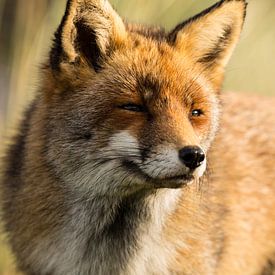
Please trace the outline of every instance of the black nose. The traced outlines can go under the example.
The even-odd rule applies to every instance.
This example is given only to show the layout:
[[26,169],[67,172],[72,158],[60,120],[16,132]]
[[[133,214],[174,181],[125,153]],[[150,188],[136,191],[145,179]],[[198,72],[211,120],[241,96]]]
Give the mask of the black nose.
[[194,169],[200,166],[204,160],[205,159],[205,155],[201,148],[197,146],[186,146],[179,151],[179,157],[183,164],[187,167],[191,169]]

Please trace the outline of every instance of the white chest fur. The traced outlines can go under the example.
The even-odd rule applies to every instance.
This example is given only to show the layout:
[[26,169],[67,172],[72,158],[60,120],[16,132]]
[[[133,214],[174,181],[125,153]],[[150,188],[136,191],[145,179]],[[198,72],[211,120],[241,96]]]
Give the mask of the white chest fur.
[[128,264],[125,274],[141,275],[144,274],[169,274],[168,264],[170,257],[174,255],[175,251],[175,247],[167,241],[163,231],[167,218],[171,212],[175,209],[181,190],[167,189],[159,190],[157,194],[149,198],[149,205],[152,217],[150,221],[146,224],[141,224],[138,229],[138,242],[139,248]]

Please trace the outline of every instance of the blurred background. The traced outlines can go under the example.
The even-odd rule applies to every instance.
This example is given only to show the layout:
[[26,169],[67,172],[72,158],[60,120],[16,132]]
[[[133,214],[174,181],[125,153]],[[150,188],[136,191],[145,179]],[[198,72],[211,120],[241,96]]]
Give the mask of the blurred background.
[[[39,81],[39,66],[46,58],[53,35],[64,12],[66,0],[0,0],[0,152],[6,136],[14,130],[23,108],[31,100]],[[225,81],[224,90],[233,90],[248,93],[255,93],[268,96],[275,95],[275,0],[248,0],[249,4],[245,28],[239,45],[228,67]],[[113,5],[123,17],[134,22],[150,24],[161,24],[168,30],[172,28],[178,23],[213,4],[216,0],[110,0]],[[2,237],[0,241],[0,275],[16,275],[10,254]]]

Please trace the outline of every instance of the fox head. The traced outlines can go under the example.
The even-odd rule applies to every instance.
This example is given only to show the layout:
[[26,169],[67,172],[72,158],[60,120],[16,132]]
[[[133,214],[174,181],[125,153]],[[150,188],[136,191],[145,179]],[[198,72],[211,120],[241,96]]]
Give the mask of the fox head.
[[47,138],[46,143],[46,158],[60,178],[69,183],[82,188],[95,190],[102,195],[127,194],[141,189],[168,188],[177,188],[203,175],[206,166],[207,151],[214,137],[218,126],[219,114],[219,93],[223,79],[224,69],[238,40],[244,20],[246,5],[245,0],[223,0],[192,18],[178,25],[171,32],[166,32],[162,29],[129,24],[124,22],[106,0],[69,0],[64,17],[56,33],[48,64],[44,72],[45,76],[43,99],[45,106]]

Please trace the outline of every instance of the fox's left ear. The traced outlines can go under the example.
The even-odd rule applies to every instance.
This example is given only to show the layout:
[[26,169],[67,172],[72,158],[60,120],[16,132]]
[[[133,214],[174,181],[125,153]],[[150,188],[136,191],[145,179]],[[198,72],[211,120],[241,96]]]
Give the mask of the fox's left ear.
[[62,69],[71,70],[78,67],[82,64],[88,64],[95,72],[99,71],[106,58],[116,49],[122,45],[127,36],[125,25],[120,17],[115,11],[107,0],[67,0],[67,5],[65,14],[59,27],[55,35],[54,44],[50,54],[50,61],[51,67],[55,73],[62,71]]
[[169,43],[172,44],[185,55],[189,56],[196,62],[200,63],[204,66],[205,70],[212,74],[211,77],[213,80],[214,84],[220,85],[223,78],[223,72],[224,68],[228,62],[237,43],[241,32],[245,17],[247,4],[246,4],[245,0],[222,0],[213,6],[176,27],[168,36]]

